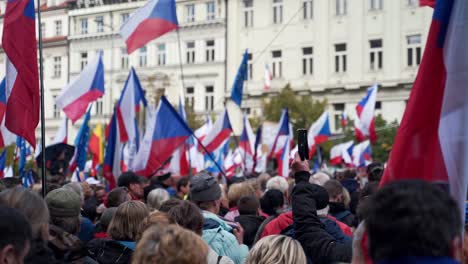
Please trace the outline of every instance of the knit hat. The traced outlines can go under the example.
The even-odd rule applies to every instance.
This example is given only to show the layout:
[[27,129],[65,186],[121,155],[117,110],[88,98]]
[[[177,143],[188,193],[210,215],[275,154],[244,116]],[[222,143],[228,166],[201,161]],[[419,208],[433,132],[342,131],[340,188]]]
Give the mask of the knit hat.
[[50,215],[53,217],[77,217],[80,215],[80,211],[81,203],[80,198],[74,191],[62,188],[59,188],[48,193],[45,200],[49,209]]
[[201,173],[191,179],[190,184],[190,200],[197,202],[214,201],[220,199],[221,195],[221,189],[218,184],[218,183],[214,177],[205,173]]

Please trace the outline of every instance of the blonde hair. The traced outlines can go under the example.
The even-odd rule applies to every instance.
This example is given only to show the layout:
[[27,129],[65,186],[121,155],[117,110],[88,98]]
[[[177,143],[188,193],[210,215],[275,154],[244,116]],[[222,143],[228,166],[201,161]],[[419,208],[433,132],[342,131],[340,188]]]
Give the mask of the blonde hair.
[[301,245],[298,241],[283,235],[274,235],[270,236],[267,236],[258,241],[253,247],[247,257],[245,264],[306,264],[307,260],[304,252]]
[[237,206],[237,203],[240,198],[244,196],[256,196],[256,194],[255,190],[253,186],[247,182],[244,182],[240,183],[232,184],[229,189],[228,194],[229,205],[230,207],[235,206]]
[[142,233],[142,228],[144,220],[149,214],[149,211],[147,207],[144,203],[137,201],[129,201],[119,205],[110,223],[107,231],[110,237],[115,240],[130,241],[137,241]]
[[155,210],[159,210],[162,204],[166,201],[170,199],[169,193],[164,189],[160,188],[159,188],[152,190],[148,195],[147,200],[147,204],[150,210],[154,211]]
[[171,224],[175,224],[175,222],[172,218],[171,219],[167,213],[158,211],[157,211],[150,213],[144,220],[142,228],[143,232],[151,227],[151,226],[156,225],[163,226],[167,226]]
[[132,259],[132,264],[150,264],[154,263],[163,264],[207,264],[208,247],[201,237],[190,231],[175,225],[170,225],[166,227],[153,226],[144,232],[142,238],[138,243]]

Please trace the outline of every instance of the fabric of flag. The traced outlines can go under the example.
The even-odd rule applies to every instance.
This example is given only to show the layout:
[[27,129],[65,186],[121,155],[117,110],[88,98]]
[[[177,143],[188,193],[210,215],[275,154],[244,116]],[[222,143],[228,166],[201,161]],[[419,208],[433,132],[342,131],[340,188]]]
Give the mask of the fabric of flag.
[[18,158],[18,175],[21,177],[23,177],[25,172],[26,160],[26,144],[25,139],[21,138],[23,137],[18,136],[16,142],[16,155]]
[[264,83],[264,90],[267,91],[271,89],[271,87],[272,75],[268,64],[265,64],[265,68]]
[[31,188],[34,184],[33,172],[34,171],[30,170],[22,176],[21,181],[22,179],[22,184],[24,188]]
[[357,117],[355,121],[355,128],[356,138],[358,142],[364,141],[368,137],[372,142],[376,142],[377,136],[375,130],[375,119],[374,115],[378,88],[377,84],[375,84],[369,88],[366,95],[358,104],[356,108]]
[[281,149],[278,156],[278,175],[285,177],[289,177],[289,164],[290,156],[289,158],[290,150],[290,146],[289,139],[287,139]]
[[352,164],[352,154],[354,143],[353,141],[350,141],[336,145],[330,149],[330,164],[334,165],[338,165],[343,163],[346,164]]
[[[228,138],[229,138],[232,131],[230,120],[226,108],[218,117],[216,121],[213,126],[204,138],[203,137],[202,143],[205,147],[206,151],[212,152],[221,146],[222,143]],[[203,150],[200,145],[199,150]]]
[[104,136],[103,129],[101,124],[97,124],[94,129],[90,137],[89,144],[89,151],[92,155],[92,168],[96,168],[98,165],[103,163],[104,159]]
[[254,152],[254,148],[255,140],[251,125],[246,115],[244,115],[243,120],[243,129],[240,138],[239,143],[239,147],[247,154],[251,156],[253,156]]
[[433,17],[424,53],[401,124],[398,130],[381,183],[382,186],[392,181],[407,179],[420,179],[431,182],[447,183],[451,193],[458,203],[462,214],[465,210],[466,188],[468,183],[466,158],[467,148],[466,135],[468,130],[466,117],[468,101],[466,86],[468,82],[468,66],[467,62],[468,50],[468,20],[468,7],[466,1],[452,0],[436,1]]
[[230,139],[228,138],[216,149],[212,152],[208,153],[205,153],[204,158],[204,166],[206,170],[207,171],[211,173],[223,173],[223,171],[221,171],[226,164],[225,163],[224,165],[227,154],[228,156]]
[[117,179],[121,173],[121,150],[122,146],[120,140],[118,124],[115,111],[108,126],[107,141],[104,158],[103,173],[103,177],[107,180],[109,189],[112,189],[116,187]]
[[353,165],[357,167],[364,167],[371,163],[372,160],[371,155],[371,148],[370,141],[366,140],[354,146],[352,154],[353,161]]
[[289,120],[289,113],[287,108],[286,108],[282,110],[282,114],[279,122],[278,127],[276,134],[275,139],[272,146],[270,150],[270,157],[273,157],[278,154],[278,153],[283,147],[285,143],[284,142],[292,139],[292,127]]
[[129,141],[134,141],[139,133],[137,123],[136,115],[139,111],[141,103],[146,107],[147,103],[143,90],[138,77],[133,67],[132,68],[126,81],[116,108],[117,112],[117,119],[119,123],[120,135],[120,139],[122,143]]
[[104,68],[102,60],[102,55],[100,52],[94,59],[93,61],[86,65],[86,66],[80,74],[63,89],[56,101],[57,106],[64,111],[68,118],[74,123],[85,114],[89,104],[101,98],[104,94]]
[[147,124],[147,130],[145,134],[139,151],[136,158],[135,167],[139,174],[147,177],[151,176],[167,162],[175,150],[189,138],[193,133],[186,123],[168,101],[165,96],[162,96],[156,112],[154,120]]
[[37,63],[37,50],[35,24],[35,9],[33,0],[11,0],[6,2],[6,8],[3,19],[3,28],[2,47],[6,55],[6,106],[5,125],[8,130],[17,135],[22,137],[26,140],[34,147],[36,146],[35,130],[39,122],[40,102],[39,83],[39,79]]
[[428,6],[433,7],[435,6],[435,2],[437,1],[433,0],[419,0],[420,6]]
[[331,135],[329,116],[328,112],[326,110],[311,126],[309,129],[308,134],[308,145],[310,153],[309,152],[309,157],[312,157],[318,144],[320,144],[326,142]]
[[[174,151],[171,160],[169,167],[170,172],[182,176],[188,176],[189,174],[189,159],[188,155],[190,155],[189,150],[188,152],[189,144],[188,139],[187,141]],[[183,102],[181,97],[179,97],[178,112],[182,119],[186,122],[186,113],[184,107]]]
[[4,170],[5,172],[6,162],[6,158],[7,150],[5,149],[4,148],[0,155],[0,179],[3,179],[5,175]]
[[7,104],[6,95],[6,81],[4,78],[0,84],[0,148],[4,148],[4,147],[14,143],[16,139],[16,136],[7,129],[5,125],[5,116]]
[[341,125],[343,128],[347,126],[348,125],[348,121],[347,114],[344,110],[341,115]]
[[203,170],[205,166],[204,156],[203,151],[199,146],[199,142],[195,137],[202,141],[212,128],[213,124],[211,119],[208,115],[207,118],[206,123],[201,127],[194,131],[194,135],[191,136],[188,141],[190,149],[189,152],[193,174]]
[[75,144],[75,152],[72,163],[70,167],[70,171],[74,172],[75,170],[80,172],[84,171],[87,160],[88,149],[89,145],[90,131],[89,122],[90,118],[91,106],[87,112],[84,119],[82,124],[75,139],[74,146]]
[[120,27],[120,34],[126,43],[128,54],[130,54],[134,51],[142,47],[152,40],[153,40],[173,30],[178,28],[178,23],[175,0],[150,0],[143,6],[135,11],[124,24]]
[[52,143],[52,145],[54,144],[63,143],[67,143],[68,141],[68,119],[69,118],[65,117],[61,120],[60,126],[56,134]]
[[245,50],[241,63],[238,70],[232,87],[231,94],[231,98],[233,102],[235,102],[240,108],[242,101],[244,83],[247,79],[248,75],[248,54],[247,50]]

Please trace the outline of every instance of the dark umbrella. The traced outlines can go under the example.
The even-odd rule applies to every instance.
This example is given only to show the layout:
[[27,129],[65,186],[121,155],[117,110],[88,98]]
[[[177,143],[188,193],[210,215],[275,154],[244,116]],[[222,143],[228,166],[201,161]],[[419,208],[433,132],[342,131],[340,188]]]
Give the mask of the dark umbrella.
[[[75,147],[64,143],[59,143],[46,147],[45,150],[45,154],[46,164],[51,164],[52,163],[59,160],[64,162],[68,164],[74,155]],[[41,163],[43,153],[41,152],[36,159],[36,161],[39,167],[43,166],[42,165],[42,161]],[[49,165],[45,166],[49,167]]]

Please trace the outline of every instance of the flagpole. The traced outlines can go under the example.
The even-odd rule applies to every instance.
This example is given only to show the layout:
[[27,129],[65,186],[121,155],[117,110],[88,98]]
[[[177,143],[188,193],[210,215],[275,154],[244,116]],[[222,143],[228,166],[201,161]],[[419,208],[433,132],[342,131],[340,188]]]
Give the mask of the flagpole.
[[41,162],[42,166],[41,165],[42,183],[42,196],[45,197],[46,195],[46,172],[45,137],[45,118],[44,113],[45,115],[44,104],[44,92],[43,69],[43,55],[42,38],[41,15],[41,7],[40,0],[36,0],[37,4],[38,27],[39,51],[39,66],[40,88],[40,101],[41,123],[41,143],[42,153],[43,153]]

